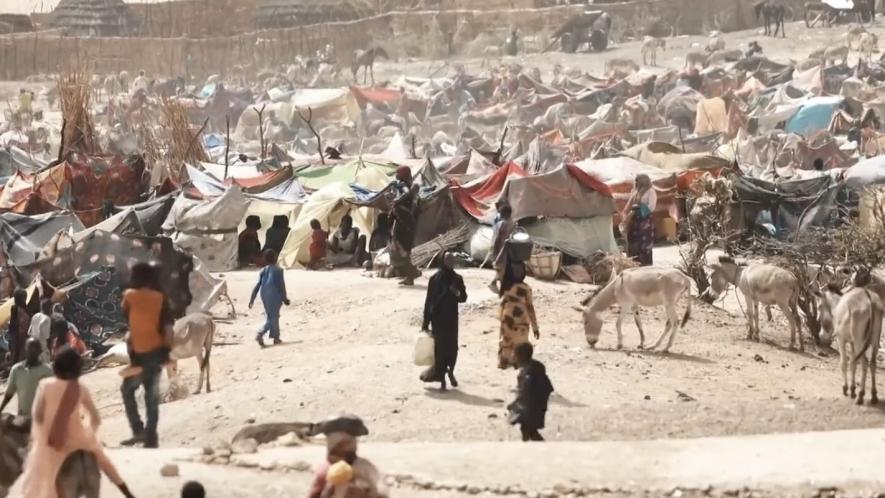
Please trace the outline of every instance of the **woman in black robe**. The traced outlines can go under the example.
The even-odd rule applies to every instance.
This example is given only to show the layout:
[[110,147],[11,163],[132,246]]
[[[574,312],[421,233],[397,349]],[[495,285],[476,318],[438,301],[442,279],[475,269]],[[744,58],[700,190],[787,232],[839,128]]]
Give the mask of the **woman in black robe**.
[[447,252],[442,259],[442,264],[438,272],[429,279],[422,330],[431,332],[434,339],[434,365],[420,375],[423,382],[441,382],[441,390],[446,390],[446,375],[453,387],[457,387],[458,383],[454,375],[454,370],[458,353],[458,305],[467,301],[467,295],[463,278],[454,271],[454,256]]

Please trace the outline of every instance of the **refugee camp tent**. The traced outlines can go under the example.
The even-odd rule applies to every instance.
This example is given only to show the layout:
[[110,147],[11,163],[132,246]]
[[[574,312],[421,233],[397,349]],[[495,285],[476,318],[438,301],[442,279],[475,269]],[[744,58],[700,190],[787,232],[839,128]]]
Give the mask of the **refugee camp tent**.
[[178,196],[163,226],[164,233],[171,237],[175,244],[187,250],[204,262],[207,268],[213,271],[222,271],[236,268],[238,264],[238,234],[237,229],[247,210],[249,202],[238,186],[229,187],[221,196],[211,200],[196,200],[187,198],[183,193]]
[[759,179],[744,176],[738,177],[734,187],[736,196],[740,202],[744,226],[750,228],[769,219],[775,231],[774,235],[780,238],[788,238],[811,227],[826,227],[835,225],[838,218],[838,197],[843,186],[828,174],[814,178],[773,183]]
[[49,164],[42,161],[18,147],[11,146],[9,147],[0,148],[0,181],[6,181],[19,170],[30,174],[43,169]]
[[678,172],[688,170],[716,170],[729,167],[730,163],[724,159],[704,153],[682,153],[680,149],[671,144],[660,142],[649,142],[634,146],[623,151],[620,155],[632,158],[646,164],[660,168],[664,170]]
[[527,176],[526,172],[517,164],[510,162],[499,168],[489,175],[461,185],[455,180],[452,185],[452,192],[454,197],[467,214],[481,222],[490,224],[494,218],[496,211],[495,204],[501,196],[508,180],[512,178],[518,178]]
[[320,221],[324,229],[328,231],[333,227],[337,227],[345,214],[350,214],[356,227],[364,234],[370,234],[374,225],[373,210],[364,207],[357,209],[349,202],[357,197],[351,184],[356,184],[370,191],[380,191],[390,183],[393,167],[378,164],[355,161],[342,166],[322,168],[308,173],[307,178],[299,171],[299,179],[307,185],[320,185],[319,189],[313,193],[303,206],[288,236],[280,255],[280,263],[289,268],[309,261],[308,249],[311,232],[310,221],[315,218]]
[[9,212],[0,214],[0,240],[4,252],[10,265],[25,265],[35,262],[48,242],[61,231],[80,231],[84,228],[81,222],[73,213],[66,211],[59,211],[30,216]]
[[[690,182],[688,178],[684,181],[680,181],[680,177],[689,177],[691,181],[696,177],[693,171],[678,173],[667,171],[648,165],[627,157],[615,157],[595,160],[586,160],[578,162],[576,166],[606,184],[612,193],[618,213],[625,209],[635,183],[635,178],[640,174],[646,174],[651,180],[657,196],[657,204],[655,213],[658,218],[664,216],[672,218],[675,222],[679,220],[677,201],[680,186],[687,187]],[[620,221],[618,216],[615,221]]]
[[67,36],[92,36],[115,37],[132,35],[137,29],[137,20],[124,0],[61,0],[50,15],[49,23],[51,27],[62,30]]

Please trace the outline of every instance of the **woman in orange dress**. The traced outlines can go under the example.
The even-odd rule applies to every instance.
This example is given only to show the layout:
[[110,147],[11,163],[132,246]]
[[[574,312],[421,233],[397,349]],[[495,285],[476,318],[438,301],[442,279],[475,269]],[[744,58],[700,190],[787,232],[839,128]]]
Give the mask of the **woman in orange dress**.
[[524,262],[509,262],[505,270],[499,293],[501,300],[499,311],[499,319],[501,323],[498,359],[498,368],[503,369],[517,366],[513,356],[514,348],[519,344],[529,342],[529,328],[533,329],[535,340],[539,339],[539,330],[532,298],[532,290],[524,281],[526,275]]

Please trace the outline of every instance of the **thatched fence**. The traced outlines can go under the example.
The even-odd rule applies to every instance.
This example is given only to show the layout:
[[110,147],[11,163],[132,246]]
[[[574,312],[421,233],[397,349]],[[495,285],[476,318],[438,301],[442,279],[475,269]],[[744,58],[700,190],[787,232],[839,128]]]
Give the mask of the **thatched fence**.
[[[94,74],[143,69],[156,76],[227,74],[234,65],[249,64],[257,66],[290,63],[297,54],[308,55],[330,42],[334,43],[341,63],[348,64],[353,50],[386,41],[415,40],[418,46],[436,23],[446,30],[454,30],[459,18],[468,20],[478,32],[510,29],[511,25],[524,33],[552,32],[569,19],[583,10],[584,5],[538,9],[520,9],[497,11],[460,11],[396,12],[350,22],[331,23],[284,29],[257,31],[231,36],[195,38],[137,38],[67,37],[56,31],[0,36],[0,80],[20,80],[35,74],[53,74],[87,65]],[[613,4],[599,4],[598,8],[612,12],[621,31],[636,31],[635,24],[657,19],[694,29],[680,32],[698,34],[703,29],[745,29],[756,25],[752,17],[752,0],[638,0]],[[796,15],[801,15],[800,0],[791,0]]]

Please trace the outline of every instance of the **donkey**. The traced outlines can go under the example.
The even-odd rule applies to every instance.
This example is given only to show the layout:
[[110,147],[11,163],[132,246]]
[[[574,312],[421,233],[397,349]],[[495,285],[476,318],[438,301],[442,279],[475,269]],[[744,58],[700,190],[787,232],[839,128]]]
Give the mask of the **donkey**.
[[[753,5],[757,22],[760,18],[764,18],[764,35],[769,36],[776,37],[779,31],[785,39],[784,18],[785,20],[785,7],[774,2],[774,0],[763,0]],[[770,27],[774,24],[774,30]]]
[[747,340],[760,341],[759,305],[777,305],[788,320],[791,332],[790,348],[794,348],[797,334],[800,351],[804,351],[804,342],[800,328],[798,310],[799,287],[798,280],[791,272],[771,264],[753,263],[748,266],[737,264],[732,258],[723,256],[718,263],[711,265],[710,288],[706,291],[717,297],[725,291],[729,284],[736,286],[745,297],[749,329]]
[[389,55],[382,47],[372,47],[366,50],[358,50],[354,52],[351,64],[351,70],[353,75],[354,83],[358,82],[358,73],[360,69],[364,69],[364,85],[366,84],[370,75],[373,87],[375,85],[374,70],[374,65],[377,58],[389,59]]
[[[843,294],[837,287],[831,286],[824,290],[820,303],[821,324],[824,330],[836,338],[840,355],[840,367],[843,379],[843,395],[855,398],[858,405],[862,405],[865,391],[867,369],[869,369],[871,381],[871,390],[870,405],[878,402],[876,383],[877,358],[880,340],[883,317],[883,304],[876,292],[863,287],[854,287]],[[858,361],[861,362],[860,392],[856,392],[856,370]],[[851,371],[851,382],[849,391],[848,374],[849,366]],[[867,358],[867,349],[870,353]]]
[[[645,335],[640,321],[638,306],[665,306],[668,318],[664,330],[651,349],[659,348],[669,331],[669,339],[662,352],[668,352],[674,341],[677,328],[682,328],[690,317],[691,309],[691,280],[679,270],[673,268],[641,267],[625,270],[616,276],[596,295],[584,301],[585,307],[582,311],[586,338],[591,347],[595,347],[601,331],[603,321],[600,314],[614,304],[620,305],[620,313],[616,324],[618,349],[623,349],[622,322],[627,315],[633,314],[640,337],[639,349],[643,349],[645,344]],[[683,295],[687,298],[687,307],[680,324],[676,304]]]
[[206,391],[211,393],[210,370],[210,357],[214,339],[215,329],[214,320],[206,313],[191,313],[176,321],[173,327],[173,347],[170,357],[171,361],[167,368],[171,380],[177,375],[177,361],[193,357],[197,359],[200,372],[198,384],[194,394],[201,394],[205,374]]

